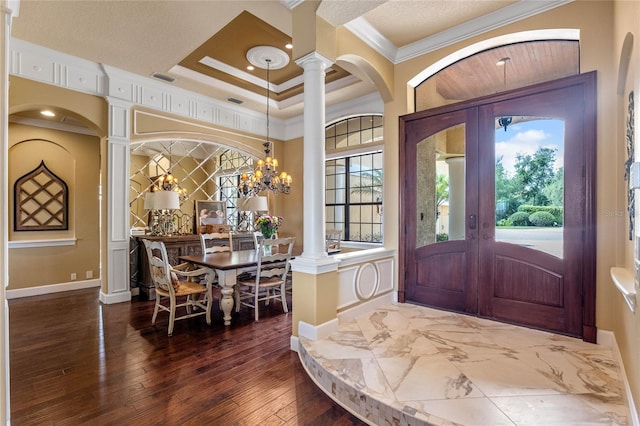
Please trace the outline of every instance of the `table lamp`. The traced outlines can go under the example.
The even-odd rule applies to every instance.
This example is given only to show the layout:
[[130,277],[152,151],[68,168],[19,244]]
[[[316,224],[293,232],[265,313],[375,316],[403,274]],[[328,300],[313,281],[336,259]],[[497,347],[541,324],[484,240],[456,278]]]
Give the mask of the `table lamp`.
[[161,235],[171,235],[174,231],[174,227],[171,218],[172,214],[172,210],[180,210],[180,205],[179,194],[174,191],[161,190],[153,193],[153,209],[159,211],[159,231]]
[[[264,212],[268,211],[268,201],[267,197],[263,196],[253,196],[255,197],[240,198],[238,201],[238,210],[242,211],[243,215],[241,221],[241,225],[243,229],[247,230],[248,227],[249,229],[247,212],[255,213],[256,212]],[[249,230],[253,231],[255,226],[251,225]],[[249,222],[253,224],[253,221]]]

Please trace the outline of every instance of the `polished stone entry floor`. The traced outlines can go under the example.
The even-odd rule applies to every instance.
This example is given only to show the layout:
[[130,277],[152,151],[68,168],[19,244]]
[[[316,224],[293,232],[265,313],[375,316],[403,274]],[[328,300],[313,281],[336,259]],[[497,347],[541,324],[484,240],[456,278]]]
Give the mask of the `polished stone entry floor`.
[[595,424],[620,425],[631,424],[621,372],[610,347],[592,344],[573,338],[459,314],[407,304],[392,304],[349,322],[342,323],[338,331],[326,339],[315,341],[300,338],[300,357],[308,373],[327,394],[369,423],[377,425],[542,425]]

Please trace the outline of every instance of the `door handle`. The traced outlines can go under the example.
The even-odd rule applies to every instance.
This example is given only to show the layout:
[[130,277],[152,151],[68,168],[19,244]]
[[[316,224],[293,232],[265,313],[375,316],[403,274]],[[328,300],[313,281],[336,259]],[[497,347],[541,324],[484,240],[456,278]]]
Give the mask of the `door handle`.
[[477,224],[476,215],[470,215],[468,219],[468,225],[469,229],[476,229]]

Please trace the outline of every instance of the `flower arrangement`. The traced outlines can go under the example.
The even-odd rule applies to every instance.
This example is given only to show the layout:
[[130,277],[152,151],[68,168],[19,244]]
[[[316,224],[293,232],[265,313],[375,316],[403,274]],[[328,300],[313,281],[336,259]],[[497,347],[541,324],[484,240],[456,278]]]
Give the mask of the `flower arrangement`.
[[255,221],[256,229],[263,233],[264,238],[271,238],[277,232],[279,227],[283,223],[283,218],[279,216],[265,215],[260,215]]

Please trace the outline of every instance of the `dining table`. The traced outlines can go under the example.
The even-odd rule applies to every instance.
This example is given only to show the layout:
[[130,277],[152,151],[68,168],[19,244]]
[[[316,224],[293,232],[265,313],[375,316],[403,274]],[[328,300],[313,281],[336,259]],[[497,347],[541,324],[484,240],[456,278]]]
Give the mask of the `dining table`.
[[224,252],[178,256],[181,261],[190,263],[214,270],[218,278],[218,284],[221,288],[221,292],[220,307],[224,314],[223,319],[226,326],[231,325],[231,315],[234,305],[233,293],[237,280],[238,275],[246,271],[256,270],[258,260],[258,253],[255,249]]

